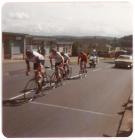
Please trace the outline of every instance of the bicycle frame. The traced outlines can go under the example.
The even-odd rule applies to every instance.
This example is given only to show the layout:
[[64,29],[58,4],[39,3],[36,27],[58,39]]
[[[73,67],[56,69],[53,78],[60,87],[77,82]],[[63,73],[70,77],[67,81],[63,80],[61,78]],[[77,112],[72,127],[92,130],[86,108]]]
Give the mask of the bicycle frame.
[[37,70],[33,70],[34,74],[34,77],[27,82],[24,88],[24,98],[26,98],[25,92],[31,92],[31,91],[35,93],[33,94],[38,94],[41,90],[42,92],[42,87],[49,83],[49,86],[51,86],[50,79],[49,75],[48,77],[45,70],[45,73],[40,72],[42,71]]
[[84,62],[80,62],[80,69],[79,74],[81,78],[84,77],[86,77],[87,70],[86,67],[86,62],[82,61]]
[[60,66],[56,66],[55,70],[51,77],[51,82],[54,82],[56,87],[57,87],[58,83],[61,83],[62,86],[63,74],[63,70]]

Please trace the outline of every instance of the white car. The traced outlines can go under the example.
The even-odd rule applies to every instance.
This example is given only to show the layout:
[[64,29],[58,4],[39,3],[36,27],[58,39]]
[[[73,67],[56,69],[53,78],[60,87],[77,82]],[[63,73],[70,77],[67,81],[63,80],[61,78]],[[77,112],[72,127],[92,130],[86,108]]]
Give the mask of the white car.
[[133,57],[130,55],[121,55],[116,59],[115,60],[115,67],[129,68],[132,68],[133,66]]

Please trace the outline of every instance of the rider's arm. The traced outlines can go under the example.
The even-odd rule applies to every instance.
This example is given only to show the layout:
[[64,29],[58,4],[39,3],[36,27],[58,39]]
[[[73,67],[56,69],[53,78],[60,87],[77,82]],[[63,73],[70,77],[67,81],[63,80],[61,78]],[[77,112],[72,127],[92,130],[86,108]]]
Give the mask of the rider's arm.
[[62,61],[62,65],[64,65],[64,57],[62,56],[60,56]]
[[86,54],[86,64],[88,60],[88,56]]
[[53,65],[52,60],[52,56],[49,56],[51,67],[52,69]]
[[26,63],[26,68],[27,66],[26,70],[27,68],[26,73],[27,76],[30,71],[30,64],[27,58],[25,61]]
[[79,65],[80,57],[80,56],[78,56],[78,63]]

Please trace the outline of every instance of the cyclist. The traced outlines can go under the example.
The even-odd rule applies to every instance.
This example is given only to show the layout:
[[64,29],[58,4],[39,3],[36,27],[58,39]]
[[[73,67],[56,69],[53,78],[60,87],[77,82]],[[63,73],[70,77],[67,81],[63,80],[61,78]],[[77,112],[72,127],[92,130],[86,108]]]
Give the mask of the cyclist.
[[83,69],[83,66],[84,64],[84,68],[86,71],[87,74],[86,66],[88,58],[87,59],[87,54],[85,52],[81,51],[78,57],[78,64],[80,64],[80,71],[84,70]]
[[[64,70],[63,67],[64,63],[64,59],[60,52],[59,52],[54,49],[51,50],[51,55],[49,56],[50,60],[51,68],[53,68],[52,58],[53,59],[55,59],[55,70],[57,73],[59,68],[60,69],[62,73],[63,74],[64,74]],[[55,78],[59,79],[62,77],[59,77],[59,73],[58,72],[56,76],[58,76]]]
[[[43,56],[37,52],[35,51],[30,50],[26,50],[26,59],[25,59],[27,67],[26,74],[27,75],[29,75],[30,69],[30,62],[34,63],[33,64],[33,68],[35,73],[35,77],[38,83],[39,87],[40,90],[41,86],[42,81],[43,83],[43,78],[45,71],[44,65],[44,61],[45,61]],[[37,93],[38,95],[38,92]]]
[[91,53],[91,55],[96,61],[97,64],[99,62],[98,57],[97,51],[94,47]]
[[97,56],[97,52],[95,48],[93,48],[92,53],[93,56]]
[[64,69],[66,72],[66,69],[68,73],[69,71],[69,66],[70,58],[68,54],[63,52],[61,52],[62,57],[63,55],[64,61]]

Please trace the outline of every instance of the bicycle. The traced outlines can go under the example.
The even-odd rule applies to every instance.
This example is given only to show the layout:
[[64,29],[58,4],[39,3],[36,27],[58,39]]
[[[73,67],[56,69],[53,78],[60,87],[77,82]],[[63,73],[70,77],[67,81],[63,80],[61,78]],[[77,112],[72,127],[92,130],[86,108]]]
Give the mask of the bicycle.
[[81,79],[87,76],[87,74],[86,63],[84,62],[85,61],[81,62],[80,66],[81,65],[79,73],[79,75]]
[[51,84],[54,83],[55,84],[55,88],[56,88],[60,85],[58,84],[63,85],[63,71],[60,66],[56,66],[54,72],[53,73],[50,77]]
[[63,79],[65,79],[66,80],[71,78],[72,72],[72,67],[70,65],[69,68],[66,64],[64,67],[64,74]]
[[[24,93],[24,97],[26,100],[26,95],[29,93],[33,94],[31,95],[33,96],[29,98],[31,99],[32,98],[36,98],[35,94],[36,95],[39,95],[40,92],[42,92],[44,86],[45,87],[49,85],[51,88],[51,83],[50,76],[45,73],[40,77],[39,78],[38,71],[36,71],[35,74],[34,78],[33,78],[29,80],[28,81],[25,86],[23,91]],[[42,95],[44,95],[43,92]]]

